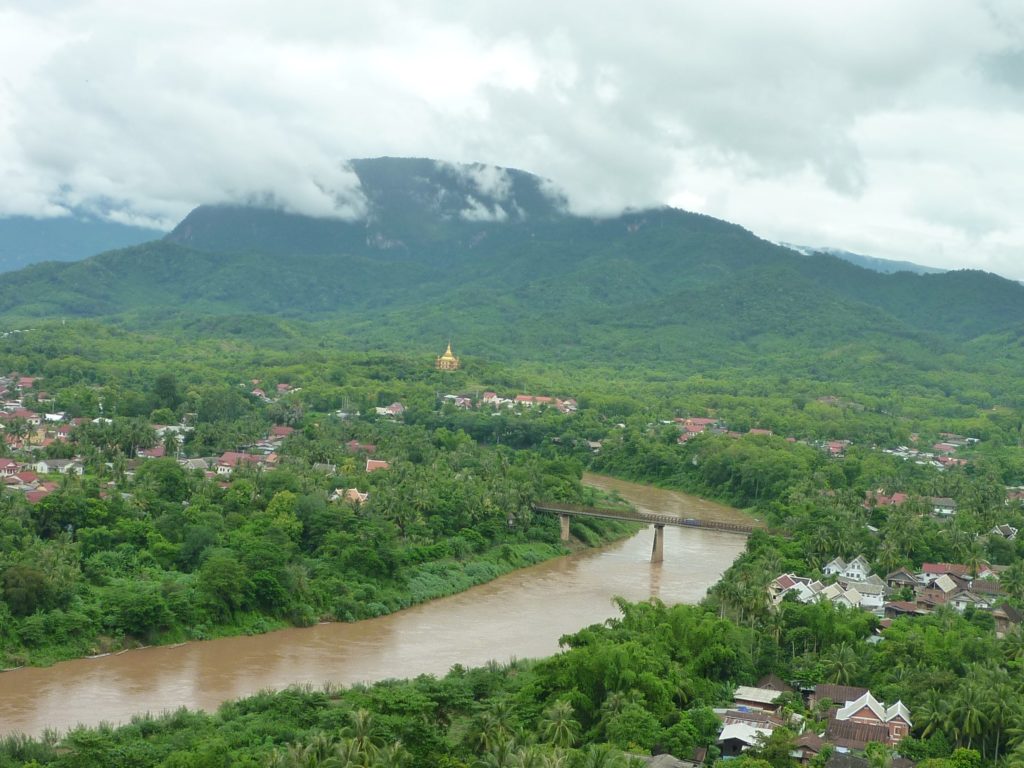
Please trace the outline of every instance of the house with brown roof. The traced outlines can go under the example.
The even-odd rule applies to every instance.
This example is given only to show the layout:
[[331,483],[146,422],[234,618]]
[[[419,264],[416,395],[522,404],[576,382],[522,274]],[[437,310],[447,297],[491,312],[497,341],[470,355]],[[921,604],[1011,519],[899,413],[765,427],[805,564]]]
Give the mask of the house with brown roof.
[[365,469],[368,474],[379,470],[386,470],[390,468],[389,462],[384,460],[367,459]]
[[905,568],[900,568],[888,574],[885,578],[885,583],[892,589],[901,589],[905,587],[917,588],[921,584],[915,575]]
[[909,709],[900,701],[888,707],[876,699],[868,690],[855,699],[849,700],[842,706],[830,713],[824,738],[838,747],[862,751],[869,742],[895,745],[911,732],[912,726]]
[[868,689],[854,686],[847,686],[832,684],[820,684],[815,686],[814,690],[809,698],[809,702],[812,707],[816,706],[826,700],[835,704],[854,700],[868,692]]
[[345,501],[356,504],[360,504],[366,502],[369,496],[369,492],[360,492],[357,488],[339,489],[334,491],[330,497],[330,501]]

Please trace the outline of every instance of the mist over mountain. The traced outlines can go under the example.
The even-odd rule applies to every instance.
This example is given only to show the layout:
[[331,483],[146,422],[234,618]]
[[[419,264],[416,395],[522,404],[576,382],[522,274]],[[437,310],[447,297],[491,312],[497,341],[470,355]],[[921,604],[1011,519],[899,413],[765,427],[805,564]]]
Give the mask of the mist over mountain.
[[807,246],[788,243],[779,243],[782,245],[804,255],[810,256],[821,255],[834,256],[864,268],[883,273],[892,273],[904,271],[919,274],[939,274],[949,270],[926,266],[903,260],[893,260],[860,254],[836,248]]
[[358,220],[318,219],[259,207],[201,206],[188,215],[165,239],[105,253],[74,264],[40,264],[7,276],[0,288],[0,313],[8,318],[111,317],[133,327],[159,326],[192,327],[210,317],[270,317],[319,324],[366,346],[433,347],[449,336],[476,355],[548,360],[654,361],[676,365],[708,360],[749,363],[751,355],[799,350],[832,350],[865,339],[884,350],[888,339],[912,340],[922,348],[940,351],[975,338],[1024,326],[1024,286],[978,271],[881,274],[828,254],[813,259],[759,238],[737,225],[671,208],[636,211],[599,219],[571,216],[552,184],[528,173],[479,165],[452,165],[424,159],[379,158],[352,162],[367,202],[366,215]]

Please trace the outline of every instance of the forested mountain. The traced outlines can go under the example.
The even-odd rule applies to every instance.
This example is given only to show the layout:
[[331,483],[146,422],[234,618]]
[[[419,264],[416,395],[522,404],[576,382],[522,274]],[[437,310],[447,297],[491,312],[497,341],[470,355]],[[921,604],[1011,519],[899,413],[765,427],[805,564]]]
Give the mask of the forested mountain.
[[1024,286],[987,273],[964,271],[931,275],[881,274],[826,255],[813,259],[765,241],[736,225],[667,207],[599,219],[572,216],[550,184],[530,174],[484,166],[454,166],[421,159],[382,158],[354,162],[367,214],[356,221],[317,219],[260,208],[201,206],[163,240],[107,253],[77,263],[37,265],[6,277],[0,291],[0,313],[8,318],[115,316],[131,326],[186,325],[204,316],[272,315],[306,321],[344,333],[356,343],[375,347],[433,348],[450,336],[464,352],[485,356],[524,359],[599,359],[606,362],[713,360],[728,364],[766,353],[783,354],[789,349],[832,351],[857,341],[885,351],[896,339],[930,355],[956,349],[961,342],[994,332],[1012,333],[1024,324]]
[[0,272],[15,270],[40,261],[76,261],[115,248],[127,247],[162,237],[163,233],[157,230],[121,224],[89,217],[68,217],[39,219],[23,216],[0,217]]

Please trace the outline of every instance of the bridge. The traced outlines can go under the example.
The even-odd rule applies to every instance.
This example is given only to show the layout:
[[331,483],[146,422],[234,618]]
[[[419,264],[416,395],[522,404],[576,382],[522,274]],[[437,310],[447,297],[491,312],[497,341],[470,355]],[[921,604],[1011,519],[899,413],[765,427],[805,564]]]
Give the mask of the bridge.
[[562,541],[568,541],[570,518],[574,516],[594,517],[621,520],[654,525],[655,535],[652,551],[651,562],[662,562],[664,558],[664,526],[671,526],[708,529],[749,536],[758,526],[688,518],[682,518],[672,515],[644,512],[631,509],[620,509],[588,507],[552,502],[540,501],[532,505],[533,511],[553,513],[560,516]]

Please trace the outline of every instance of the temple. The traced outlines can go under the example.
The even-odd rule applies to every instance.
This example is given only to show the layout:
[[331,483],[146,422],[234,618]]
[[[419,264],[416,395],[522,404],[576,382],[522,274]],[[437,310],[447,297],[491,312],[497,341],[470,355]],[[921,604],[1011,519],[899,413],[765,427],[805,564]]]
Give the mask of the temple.
[[449,342],[445,352],[441,356],[437,357],[435,365],[438,370],[447,370],[451,371],[458,370],[460,366],[459,358],[453,354],[450,341]]

